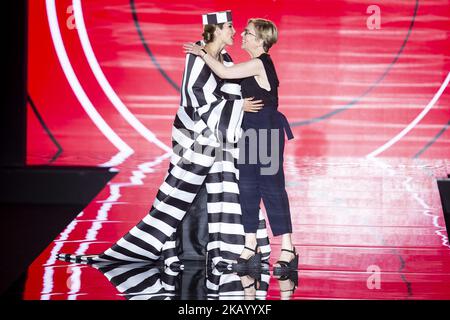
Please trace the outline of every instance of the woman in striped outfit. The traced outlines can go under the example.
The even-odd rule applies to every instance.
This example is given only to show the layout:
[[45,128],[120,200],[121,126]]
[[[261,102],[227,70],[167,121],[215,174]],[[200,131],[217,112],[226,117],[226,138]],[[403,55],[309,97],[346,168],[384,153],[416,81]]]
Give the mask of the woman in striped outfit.
[[[236,83],[224,81],[216,76],[200,57],[187,53],[181,91],[181,102],[172,127],[173,152],[168,171],[149,213],[134,227],[111,247],[99,255],[90,255],[76,256],[68,254],[59,254],[60,258],[65,260],[94,262],[107,261],[155,261],[164,260],[165,266],[180,266],[176,243],[177,229],[202,186],[206,186],[209,240],[206,249],[209,262],[216,266],[220,263],[230,265],[238,259],[244,247],[244,230],[242,225],[238,183],[239,173],[237,166],[238,155],[237,142],[242,132],[241,125],[244,112],[257,112],[262,106],[261,101],[240,98],[240,86]],[[235,32],[232,23],[230,11],[203,15],[205,49],[213,56],[227,66],[232,65],[232,60],[224,50],[225,46],[233,44]],[[270,250],[265,221],[260,211],[257,239],[264,257],[268,258]]]
[[[242,93],[243,97],[255,97],[264,101],[264,107],[257,113],[245,113],[242,126],[245,131],[240,144],[241,160],[238,167],[240,172],[239,188],[245,233],[245,249],[242,253],[240,261],[244,264],[257,255],[257,236],[258,218],[260,201],[263,200],[270,223],[273,235],[281,238],[281,254],[274,267],[274,275],[287,276],[298,269],[298,255],[292,242],[292,225],[288,198],[285,188],[285,180],[283,168],[283,156],[285,140],[285,131],[289,139],[293,138],[289,125],[285,116],[278,111],[278,90],[279,82],[273,62],[268,52],[272,45],[277,42],[278,32],[274,23],[265,19],[250,19],[242,35],[242,48],[248,52],[252,60],[231,66],[225,66],[219,62],[198,44],[189,43],[184,46],[186,52],[201,56],[208,66],[220,77],[224,79],[241,79]],[[268,166],[262,158],[269,155],[271,160]],[[246,137],[251,138],[248,143]]]

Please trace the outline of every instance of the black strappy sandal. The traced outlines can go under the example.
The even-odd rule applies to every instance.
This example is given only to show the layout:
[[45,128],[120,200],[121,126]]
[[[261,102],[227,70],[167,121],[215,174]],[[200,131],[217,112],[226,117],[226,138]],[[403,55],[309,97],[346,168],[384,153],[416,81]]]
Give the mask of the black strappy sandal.
[[246,259],[240,257],[237,259],[237,263],[232,265],[232,269],[233,271],[239,273],[237,274],[242,273],[242,274],[248,272],[248,270],[260,270],[261,268],[261,253],[258,253],[258,246],[255,247],[255,249],[250,248],[245,246],[244,248],[255,253],[255,254],[250,257]]
[[273,272],[274,276],[281,276],[291,273],[289,272],[297,271],[298,267],[299,256],[294,246],[293,250],[283,249],[280,250],[284,251],[289,252],[294,254],[294,258],[290,261],[286,261],[280,260],[275,263],[280,265],[273,268]]

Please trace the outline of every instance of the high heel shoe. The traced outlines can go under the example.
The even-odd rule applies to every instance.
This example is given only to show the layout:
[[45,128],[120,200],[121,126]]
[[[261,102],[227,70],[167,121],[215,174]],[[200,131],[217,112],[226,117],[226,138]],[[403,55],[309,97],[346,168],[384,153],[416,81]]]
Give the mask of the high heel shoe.
[[294,246],[293,250],[283,249],[281,250],[294,254],[294,258],[290,261],[286,261],[280,260],[275,263],[280,265],[279,266],[275,266],[273,269],[274,276],[282,276],[294,271],[296,271],[298,268],[299,255],[296,252],[296,250]]
[[258,246],[256,245],[255,249],[250,248],[245,246],[244,248],[255,253],[247,259],[240,257],[237,259],[237,263],[232,265],[232,270],[235,272],[240,273],[245,272],[249,270],[260,270],[261,268],[261,253],[258,252]]

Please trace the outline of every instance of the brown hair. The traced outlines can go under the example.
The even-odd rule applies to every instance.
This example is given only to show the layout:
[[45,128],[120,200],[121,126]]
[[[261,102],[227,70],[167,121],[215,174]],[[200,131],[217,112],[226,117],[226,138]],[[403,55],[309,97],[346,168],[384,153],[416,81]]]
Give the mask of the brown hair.
[[202,34],[204,42],[207,43],[213,42],[214,40],[214,33],[217,27],[221,29],[223,28],[224,23],[220,23],[222,24],[210,24],[204,25],[203,34]]
[[248,20],[248,24],[252,23],[254,25],[257,39],[263,39],[263,48],[265,52],[268,52],[272,45],[276,43],[278,39],[278,33],[277,28],[273,22],[269,20],[260,18],[253,18]]

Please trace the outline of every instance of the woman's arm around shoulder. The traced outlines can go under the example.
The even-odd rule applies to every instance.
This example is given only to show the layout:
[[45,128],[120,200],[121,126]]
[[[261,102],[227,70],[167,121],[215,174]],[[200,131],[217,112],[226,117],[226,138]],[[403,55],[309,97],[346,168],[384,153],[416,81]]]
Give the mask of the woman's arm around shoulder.
[[203,48],[197,45],[192,43],[184,44],[184,49],[186,53],[194,54],[201,57],[205,62],[213,71],[216,75],[223,79],[238,79],[261,75],[264,67],[262,61],[256,58],[248,61],[230,66],[226,66],[208,54],[206,52]]

